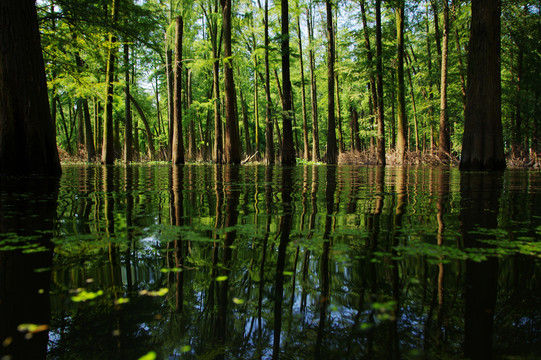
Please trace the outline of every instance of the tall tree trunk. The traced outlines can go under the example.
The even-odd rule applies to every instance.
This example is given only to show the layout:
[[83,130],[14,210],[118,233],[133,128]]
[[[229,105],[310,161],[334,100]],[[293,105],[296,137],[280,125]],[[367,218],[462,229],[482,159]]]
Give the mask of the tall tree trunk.
[[519,158],[523,156],[523,150],[522,143],[521,139],[522,133],[521,102],[520,100],[521,96],[521,87],[523,67],[523,52],[521,49],[517,49],[518,51],[518,56],[515,76],[516,78],[516,90],[514,96],[515,96],[514,113],[512,116],[512,127],[511,131],[512,135],[511,148],[511,154],[513,158]]
[[412,72],[413,65],[410,59],[409,63],[408,62],[408,60],[409,56],[406,56],[406,62],[409,66],[407,73],[410,86],[410,95],[412,100],[412,104],[414,120],[415,142],[415,149],[418,153],[420,149],[419,144],[420,144],[419,139],[418,122],[417,115],[417,111],[415,99],[414,90],[412,79],[411,70]]
[[[131,101],[135,107],[143,123],[145,128],[145,132],[148,144],[148,155],[151,160],[154,158],[154,154],[155,150],[154,148],[153,137],[149,123],[141,107],[134,97],[130,93],[129,97]],[[133,144],[137,144],[134,148],[138,153],[139,151],[138,141]],[[135,134],[135,139],[138,139],[138,133],[136,130]],[[137,125],[133,128],[137,129]]]
[[466,108],[466,83],[464,73],[464,68],[462,56],[462,50],[460,41],[458,24],[456,13],[459,9],[458,10],[459,5],[457,0],[453,0],[451,11],[453,20],[455,25],[454,28],[455,39],[459,70],[461,87],[461,92],[462,98],[463,108],[464,112]]
[[405,154],[408,144],[408,128],[405,107],[405,92],[404,69],[404,40],[405,2],[404,0],[400,0],[395,12],[396,17],[397,45],[397,141],[396,143],[398,162],[403,165],[405,161]]
[[[254,90],[254,111],[255,133],[255,149],[254,153],[258,153],[260,151],[259,138],[259,91],[257,71],[258,60],[258,56],[254,54],[254,75]],[[260,155],[257,155],[258,160]]]
[[319,147],[318,113],[317,102],[317,88],[315,70],[315,57],[313,45],[314,34],[313,25],[312,3],[311,2],[307,8],[307,26],[309,37],[309,53],[310,71],[311,93],[312,121],[313,144],[312,145],[312,161],[316,162],[321,159]]
[[175,49],[174,72],[174,100],[173,131],[172,154],[172,163],[175,165],[184,164],[185,161],[182,126],[182,99],[181,95],[182,87],[182,56],[183,34],[183,18],[179,15],[175,21]]
[[231,0],[220,0],[222,8],[223,42],[224,46],[224,81],[225,103],[225,116],[226,114],[224,141],[224,154],[225,162],[229,164],[239,164],[241,161],[241,149],[237,118],[235,109],[236,103],[236,97],[232,64],[231,21]]
[[428,112],[428,116],[430,136],[430,151],[434,150],[434,134],[433,127],[435,122],[434,117],[433,94],[432,71],[432,55],[430,33],[429,8],[428,2],[426,5],[426,27],[427,49],[427,57],[428,79],[428,97],[429,101]]
[[283,148],[281,160],[281,163],[285,165],[294,165],[296,162],[296,158],[293,134],[292,121],[292,89],[290,77],[290,72],[289,23],[289,13],[288,0],[281,0],[281,33],[282,31],[281,42],[282,72],[282,77],[284,104],[282,115],[283,127]]
[[[113,110],[113,96],[116,54],[116,37],[113,32],[113,30],[109,33],[108,56],[106,74],[106,90],[103,134],[102,157],[101,161],[105,164],[113,164],[115,159],[114,148]],[[111,19],[113,27],[117,21],[118,15],[118,0],[112,0]]]
[[501,0],[477,0],[472,3],[472,18],[468,58],[467,103],[460,170],[475,169],[500,170],[506,167],[504,153],[501,117],[500,28]]
[[172,66],[173,57],[172,56],[172,49],[170,49],[168,44],[169,42],[166,32],[165,36],[166,40],[166,75],[167,85],[168,107],[168,160],[171,160],[172,154],[172,145],[174,108],[173,90],[174,84],[174,74]]
[[[364,37],[366,50],[367,50],[367,59],[371,70],[369,75],[370,81],[369,85],[371,96],[371,104],[373,104],[370,111],[371,119],[375,118],[377,113],[373,110],[377,108],[378,101],[377,100],[377,96],[376,81],[374,75],[374,71],[373,57],[370,43],[370,39],[368,29],[366,13],[365,4],[365,0],[360,1]],[[371,138],[371,143],[373,142],[373,138]]]
[[361,149],[361,142],[359,132],[359,115],[358,111],[354,108],[351,108],[350,112],[351,120],[351,128],[352,132],[351,145],[351,149],[356,151],[360,151]]
[[327,48],[327,70],[328,80],[327,84],[328,90],[328,111],[327,134],[327,147],[326,162],[329,164],[336,164],[338,160],[338,149],[336,135],[335,104],[335,80],[334,71],[335,53],[334,32],[332,10],[332,5],[330,0],[326,0],[327,32],[328,47]]
[[1,22],[0,33],[0,174],[21,174],[40,173],[60,176],[61,172],[60,162],[56,145],[56,128],[50,114],[44,65],[40,41],[35,3],[31,0],[1,1],[0,6]]
[[440,117],[439,146],[439,150],[444,153],[450,153],[450,141],[449,126],[447,106],[447,85],[448,63],[448,43],[450,26],[449,23],[449,7],[448,0],[443,0],[443,18],[444,22],[441,67],[440,103]]
[[[196,160],[196,134],[194,117],[195,115],[189,113],[188,124],[188,159],[192,161]],[[187,71],[186,98],[187,96],[187,109],[189,112],[192,102],[192,70],[190,67]]]
[[383,76],[382,53],[382,38],[381,15],[381,0],[376,0],[376,47],[377,69],[377,120],[378,124],[377,133],[377,143],[376,147],[377,157],[377,164],[383,166],[386,164],[385,153],[385,142],[383,96]]
[[133,159],[133,133],[132,118],[130,96],[130,79],[129,56],[129,47],[126,42],[124,45],[124,60],[126,69],[125,72],[125,130],[124,155],[124,162],[127,163],[131,162]]
[[268,15],[268,0],[265,0],[265,7],[264,11],[265,13],[264,24],[265,32],[264,36],[265,46],[265,81],[266,103],[266,114],[265,118],[266,126],[266,142],[265,161],[267,165],[274,164],[275,160],[274,148],[273,133],[273,121],[271,117],[271,112],[270,79],[269,56],[269,31],[268,24],[269,20]]
[[302,115],[303,123],[303,145],[304,143],[303,152],[303,156],[306,162],[310,159],[309,154],[308,126],[307,121],[306,96],[304,76],[304,67],[303,54],[302,39],[300,21],[300,12],[297,16],[297,32],[298,36],[299,56],[300,65],[301,87]]
[[[247,109],[246,102],[243,95],[242,89],[239,87],[239,91],[241,107],[242,114],[243,128],[244,132],[245,144],[246,154],[251,156],[252,152],[250,134],[249,130],[248,115]],[[239,78],[240,76],[240,70],[239,72]]]

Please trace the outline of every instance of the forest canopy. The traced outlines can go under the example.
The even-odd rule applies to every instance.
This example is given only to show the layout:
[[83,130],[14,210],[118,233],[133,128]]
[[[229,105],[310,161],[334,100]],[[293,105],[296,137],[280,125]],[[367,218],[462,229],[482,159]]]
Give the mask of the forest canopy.
[[[186,161],[229,162],[228,148],[238,151],[243,161],[266,159],[268,164],[291,156],[288,146],[293,146],[293,156],[302,161],[332,161],[335,145],[342,161],[361,158],[368,163],[378,163],[377,152],[383,151],[388,158],[402,164],[411,155],[435,154],[442,161],[459,157],[461,153],[466,102],[468,55],[472,18],[470,1],[446,0],[414,1],[388,0],[328,1],[295,0],[284,9],[280,1],[229,1],[231,22],[227,25],[228,1],[148,0],[38,0],[37,7],[52,116],[56,123],[57,143],[67,156],[102,162],[148,160],[171,160],[175,132]],[[504,150],[508,161],[526,164],[537,163],[541,84],[538,80],[541,73],[541,15],[539,2],[502,0],[501,5],[501,115]],[[230,56],[225,28],[230,28]],[[175,112],[179,120],[178,130],[174,132]]]

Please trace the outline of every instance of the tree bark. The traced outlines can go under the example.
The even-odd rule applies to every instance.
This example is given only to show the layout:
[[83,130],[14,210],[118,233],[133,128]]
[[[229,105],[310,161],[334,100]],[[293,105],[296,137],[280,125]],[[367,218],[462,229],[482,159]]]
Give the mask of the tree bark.
[[[141,107],[134,97],[130,94],[129,97],[136,109],[143,122],[147,139],[148,145],[148,154],[151,161],[154,157],[154,146],[152,133],[150,128],[149,123]],[[138,146],[135,146],[135,149],[138,153],[139,149]]]
[[40,42],[37,15],[34,0],[22,0],[18,1],[1,1],[0,6],[0,167],[0,174],[22,174],[39,173],[60,176],[61,168],[56,143],[56,128],[50,114],[44,65]]
[[265,0],[265,10],[264,26],[265,56],[265,82],[266,104],[266,114],[265,118],[266,126],[266,138],[265,161],[267,165],[274,164],[275,160],[274,148],[273,133],[273,125],[271,116],[271,112],[270,79],[269,56],[269,35],[268,20],[269,22],[268,13],[268,0]]
[[396,145],[398,161],[399,164],[404,164],[405,160],[405,155],[408,145],[408,128],[405,107],[405,91],[404,68],[404,40],[405,2],[404,0],[400,0],[395,12],[396,17],[397,45],[397,138]]
[[225,162],[229,164],[240,164],[241,160],[240,141],[238,130],[237,118],[235,110],[236,102],[236,98],[233,71],[232,62],[231,21],[231,0],[220,0],[222,8],[222,15],[224,54],[224,80],[225,102],[226,122],[225,126],[224,147],[224,154]]
[[281,43],[282,77],[284,104],[282,115],[283,133],[283,148],[281,160],[281,163],[285,165],[292,165],[296,164],[296,158],[293,134],[292,121],[292,87],[290,77],[290,53],[289,42],[290,38],[289,29],[289,13],[288,0],[281,0],[281,30],[282,34]]
[[172,163],[175,165],[184,164],[185,160],[182,127],[182,100],[181,96],[182,82],[182,60],[183,26],[183,18],[179,15],[175,21],[175,49],[174,72],[174,96],[173,130],[172,147]]
[[125,73],[125,131],[124,154],[124,162],[127,163],[131,162],[133,159],[133,133],[132,118],[130,98],[130,80],[129,59],[129,47],[126,42],[124,45],[124,59],[126,68]]
[[329,164],[336,164],[338,160],[338,148],[336,136],[335,102],[335,81],[334,70],[335,54],[334,31],[332,11],[332,5],[330,0],[326,0],[326,12],[327,38],[328,42],[327,53],[327,71],[328,79],[327,83],[328,93],[328,111],[327,134],[327,145],[326,162]]
[[376,147],[377,157],[377,164],[380,165],[385,166],[386,162],[385,155],[385,135],[384,126],[383,81],[382,49],[382,38],[381,15],[381,0],[376,0],[376,46],[377,68],[377,119],[378,123],[377,134],[377,143]]
[[[116,57],[116,37],[112,30],[109,34],[108,49],[109,47],[106,74],[106,91],[103,133],[102,158],[101,160],[103,164],[113,164],[115,159],[114,148],[113,110],[113,99],[115,67]],[[112,0],[112,7],[111,12],[112,26],[116,23],[118,16],[118,0]]]
[[311,93],[312,119],[312,131],[313,135],[312,154],[312,161],[316,162],[321,159],[319,147],[318,113],[317,102],[317,88],[315,70],[315,56],[313,46],[313,40],[314,36],[313,23],[312,4],[311,2],[307,8],[307,26],[309,37],[309,53],[310,71]]
[[464,131],[462,153],[460,165],[460,170],[501,170],[506,167],[503,144],[503,136],[501,118],[500,29],[501,0],[477,0],[472,3],[472,18],[468,58],[467,103]]
[[447,86],[448,64],[448,43],[450,26],[449,23],[449,9],[448,0],[444,0],[443,17],[444,22],[441,64],[441,71],[440,100],[440,115],[439,146],[439,150],[444,153],[450,154],[450,139],[447,106]]
[[302,39],[300,21],[300,12],[297,16],[297,30],[298,36],[299,56],[300,66],[301,88],[302,114],[303,124],[303,142],[304,146],[303,155],[305,161],[309,161],[310,157],[309,149],[308,130],[307,117],[306,100],[306,96],[304,76],[304,67],[303,54]]

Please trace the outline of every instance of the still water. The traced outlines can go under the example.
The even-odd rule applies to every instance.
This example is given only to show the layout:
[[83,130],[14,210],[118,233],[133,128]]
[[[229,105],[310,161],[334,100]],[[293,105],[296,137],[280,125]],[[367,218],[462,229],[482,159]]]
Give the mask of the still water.
[[533,359],[541,356],[541,173],[533,170],[508,170],[504,173],[461,173],[453,168],[401,168],[310,166],[285,167],[200,165],[176,167],[154,165],[121,167],[65,166],[60,181],[31,178],[0,178],[0,359],[327,359],[498,358]]

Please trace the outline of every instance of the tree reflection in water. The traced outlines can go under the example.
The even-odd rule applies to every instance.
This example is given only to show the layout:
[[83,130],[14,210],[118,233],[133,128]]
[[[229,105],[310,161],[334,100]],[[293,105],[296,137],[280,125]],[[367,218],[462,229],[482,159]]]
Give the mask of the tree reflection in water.
[[[325,358],[350,359],[478,356],[476,354],[539,355],[541,301],[538,297],[541,273],[535,250],[537,230],[541,225],[541,176],[537,173],[508,171],[502,176],[460,173],[456,169],[306,166],[286,167],[258,166],[187,165],[183,166],[67,167],[61,180],[56,209],[50,204],[52,216],[57,213],[53,240],[49,358],[138,358],[154,350],[159,358]],[[16,196],[8,195],[2,186],[2,233],[6,234],[6,218],[17,206]],[[83,290],[100,296],[76,303],[72,297]],[[34,221],[37,230],[53,229],[52,225]],[[40,309],[50,309],[46,298],[39,302]],[[19,299],[9,294],[9,302]]]

